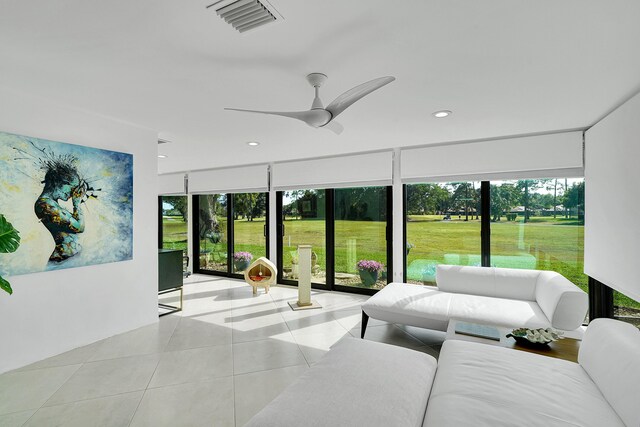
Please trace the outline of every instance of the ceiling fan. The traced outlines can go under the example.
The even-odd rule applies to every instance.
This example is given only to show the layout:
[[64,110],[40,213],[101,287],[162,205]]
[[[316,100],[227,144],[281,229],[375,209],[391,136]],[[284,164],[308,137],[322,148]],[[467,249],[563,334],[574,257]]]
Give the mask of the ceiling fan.
[[343,130],[343,126],[334,120],[337,116],[350,106],[365,96],[395,80],[395,77],[390,76],[378,78],[359,85],[345,92],[339,96],[325,108],[319,97],[319,89],[327,79],[327,75],[320,73],[311,73],[306,76],[307,81],[315,88],[315,96],[310,110],[289,112],[280,112],[224,108],[227,110],[274,115],[288,117],[300,120],[312,127],[328,129],[339,135]]

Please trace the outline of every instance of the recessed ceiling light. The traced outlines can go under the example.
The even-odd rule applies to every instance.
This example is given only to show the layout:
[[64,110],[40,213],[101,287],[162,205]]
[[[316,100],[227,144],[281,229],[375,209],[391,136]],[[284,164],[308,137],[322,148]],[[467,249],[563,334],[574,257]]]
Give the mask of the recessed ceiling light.
[[157,157],[163,159],[168,157],[165,155],[157,155],[159,156]]
[[433,116],[437,118],[443,118],[447,117],[452,114],[452,112],[448,110],[441,110],[433,113]]
[[251,141],[246,143],[248,144],[246,145],[252,146],[256,146],[260,145],[260,143],[256,141]]

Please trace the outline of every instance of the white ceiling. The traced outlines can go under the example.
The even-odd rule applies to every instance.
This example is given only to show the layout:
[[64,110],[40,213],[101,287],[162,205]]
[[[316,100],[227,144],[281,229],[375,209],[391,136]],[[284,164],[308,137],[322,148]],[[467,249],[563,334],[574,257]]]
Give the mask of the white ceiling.
[[[158,160],[161,173],[415,145],[588,127],[616,105],[640,89],[640,1],[634,0],[406,0],[393,2],[374,0],[273,0],[272,4],[286,19],[240,35],[220,19],[204,0],[31,0],[0,0],[0,86],[102,114],[155,130],[173,142],[159,147],[169,158]],[[314,93],[303,77],[310,72],[322,72],[330,76],[321,93],[325,104],[355,85],[379,76],[392,75],[398,79],[355,104],[339,117],[346,130],[339,136],[291,119],[223,111],[224,107],[287,111],[309,109]],[[449,119],[435,119],[430,115],[441,108],[455,111]],[[261,141],[258,148],[247,147],[246,141]]]

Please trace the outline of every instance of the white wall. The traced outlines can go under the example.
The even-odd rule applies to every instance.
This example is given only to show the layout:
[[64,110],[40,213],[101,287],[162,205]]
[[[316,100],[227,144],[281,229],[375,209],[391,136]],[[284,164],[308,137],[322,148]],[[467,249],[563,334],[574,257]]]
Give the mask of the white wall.
[[0,373],[89,343],[157,321],[157,134],[153,131],[67,107],[56,105],[38,98],[0,90],[0,131],[129,153],[134,155],[134,256],[132,261],[9,277],[14,291],[13,296],[0,292]]
[[640,257],[640,226],[635,218],[640,210],[640,200],[638,196],[640,144],[640,94],[631,99],[586,132],[585,137],[585,273],[608,286],[620,291],[633,299],[640,300],[640,282],[638,278],[638,261]]

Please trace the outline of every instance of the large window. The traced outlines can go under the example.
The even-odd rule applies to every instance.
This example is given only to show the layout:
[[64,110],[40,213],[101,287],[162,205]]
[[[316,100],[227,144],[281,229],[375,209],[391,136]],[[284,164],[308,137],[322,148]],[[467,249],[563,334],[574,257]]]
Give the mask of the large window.
[[208,271],[227,272],[229,259],[228,248],[228,234],[227,219],[228,213],[227,198],[227,194],[211,194],[196,196],[198,199],[198,223],[199,245],[199,270]]
[[188,240],[188,200],[187,196],[160,196],[161,210],[162,215],[161,224],[161,232],[160,247],[164,249],[181,249],[186,256]]
[[312,245],[312,281],[316,283],[327,283],[326,270],[327,263],[326,250],[326,190],[305,189],[285,192],[281,193],[282,201],[281,223],[282,233],[282,255],[279,261],[283,279],[296,282],[299,274],[298,265],[298,254],[297,249],[298,245]]
[[481,266],[481,232],[480,209],[481,199],[480,182],[450,182],[448,183],[431,183],[407,185],[406,192],[406,278],[409,283],[435,284],[435,273],[437,264],[465,265]]
[[348,188],[335,190],[334,203],[335,235],[334,249],[335,263],[335,284],[344,286],[377,289],[383,288],[387,282],[387,187],[365,187],[363,188]]
[[[503,181],[479,182],[437,183],[406,185],[406,274],[408,282],[430,284],[435,283],[435,266],[440,263],[457,265],[488,266],[557,271],[584,290],[588,292],[588,279],[584,272],[584,180],[580,178],[550,178]],[[482,205],[486,206],[488,213],[483,218],[481,210]],[[480,192],[481,186],[491,191]]]
[[268,198],[267,193],[242,193],[230,194],[211,194],[195,196],[194,203],[194,208],[198,213],[197,233],[199,237],[197,272],[237,276],[242,274],[252,261],[268,254],[267,224]]
[[588,278],[584,273],[584,179],[551,178],[491,182],[491,266],[529,269],[550,270],[560,273],[587,292],[588,288]]

